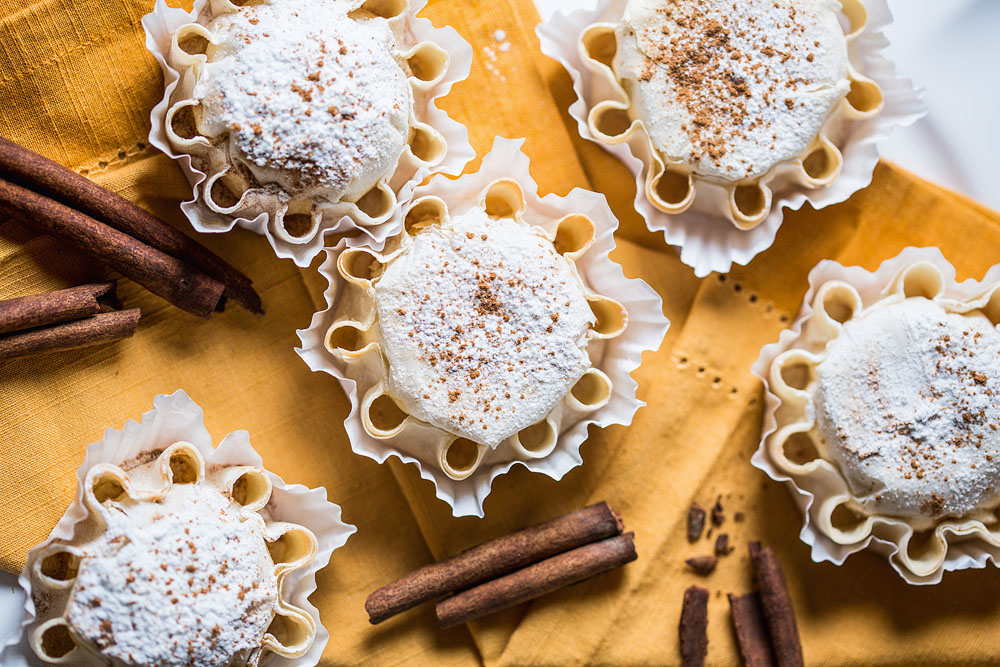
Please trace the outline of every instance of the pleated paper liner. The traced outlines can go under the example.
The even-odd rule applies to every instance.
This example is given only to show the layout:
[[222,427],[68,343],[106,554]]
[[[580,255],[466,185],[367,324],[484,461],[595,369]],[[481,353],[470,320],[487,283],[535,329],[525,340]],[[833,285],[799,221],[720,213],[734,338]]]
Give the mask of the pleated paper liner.
[[[745,265],[773,243],[785,209],[796,210],[808,202],[817,209],[841,202],[869,184],[878,158],[877,143],[888,137],[894,127],[911,124],[924,113],[920,95],[909,81],[897,75],[893,64],[880,53],[889,44],[883,32],[892,19],[885,0],[850,0],[845,3],[845,14],[850,14],[848,45],[852,78],[858,94],[851,93],[824,126],[809,154],[823,157],[822,175],[803,165],[804,159],[779,163],[754,186],[735,185],[727,187],[687,175],[672,184],[671,179],[676,172],[654,151],[641,121],[632,122],[617,136],[606,136],[592,121],[593,110],[622,114],[629,106],[628,97],[605,64],[613,57],[614,39],[605,39],[622,15],[628,0],[600,0],[594,10],[578,10],[567,15],[558,12],[537,27],[543,53],[561,62],[572,78],[577,98],[568,111],[577,122],[581,136],[602,146],[623,162],[636,179],[635,209],[642,215],[651,231],[662,231],[668,244],[680,247],[680,259],[702,277],[714,271],[727,273],[734,264]],[[671,191],[665,200],[659,194],[664,190]],[[666,178],[658,179],[666,166]],[[861,109],[852,107],[852,98]]]
[[[765,383],[765,404],[762,441],[751,462],[774,480],[786,483],[805,518],[799,537],[810,546],[814,562],[828,561],[840,565],[852,554],[867,548],[888,557],[891,567],[907,582],[914,585],[939,584],[945,571],[985,567],[988,561],[1000,560],[1000,536],[995,518],[988,526],[981,518],[939,518],[929,528],[895,517],[849,508],[858,505],[837,465],[819,457],[808,447],[801,448],[811,456],[788,454],[801,443],[792,440],[798,423],[790,420],[801,411],[800,401],[783,400],[779,394],[792,395],[780,375],[780,368],[771,368],[782,353],[811,343],[819,344],[840,328],[835,324],[888,295],[926,295],[938,301],[960,300],[991,310],[990,300],[1000,287],[1000,265],[993,266],[980,282],[972,279],[957,283],[955,270],[937,248],[910,248],[883,262],[874,273],[857,266],[845,267],[831,260],[821,261],[809,274],[809,288],[799,314],[789,328],[781,333],[778,341],[763,348],[751,371]],[[823,304],[821,313],[816,310],[815,303]]]
[[[78,486],[75,498],[48,538],[29,552],[26,565],[18,580],[27,597],[21,628],[4,648],[0,662],[5,665],[25,665],[38,663],[30,643],[39,623],[32,599],[32,570],[47,554],[48,547],[58,540],[72,540],[77,525],[89,518],[90,512],[85,505],[85,481],[92,470],[104,468],[103,464],[119,465],[136,458],[144,453],[167,448],[179,442],[188,444],[179,446],[181,455],[189,446],[198,452],[206,465],[247,466],[263,469],[272,487],[270,497],[262,511],[272,523],[285,521],[305,527],[316,536],[318,547],[313,557],[306,564],[283,575],[279,597],[307,614],[316,630],[315,639],[300,657],[287,658],[272,652],[266,653],[261,665],[317,665],[329,638],[316,609],[307,599],[316,589],[316,573],[327,565],[334,550],[345,544],[355,528],[340,521],[341,509],[327,500],[326,489],[310,489],[300,484],[288,484],[265,469],[262,459],[252,447],[246,430],[228,434],[214,449],[211,436],[204,427],[203,412],[182,390],[173,394],[156,396],[150,411],[143,414],[139,422],[129,420],[121,430],[107,428],[103,439],[87,447],[84,463],[77,471]],[[107,663],[77,647],[60,662],[76,665],[102,665]]]
[[[314,315],[310,328],[298,332],[303,345],[297,350],[312,370],[327,372],[338,380],[353,406],[345,424],[353,451],[382,463],[391,455],[416,466],[420,475],[434,483],[437,496],[449,504],[456,516],[483,516],[483,505],[494,480],[517,464],[559,480],[583,461],[580,451],[590,425],[629,424],[642,402],[636,399],[636,383],[629,374],[640,365],[642,351],[658,349],[669,324],[662,314],[662,300],[643,280],[625,278],[621,267],[609,259],[617,222],[602,195],[576,188],[563,198],[552,194],[540,198],[519,141],[497,138],[479,171],[454,180],[439,176],[415,190],[412,198],[400,209],[398,225],[440,216],[445,209],[454,217],[476,206],[496,207],[504,217],[523,207],[523,221],[541,228],[574,263],[588,290],[588,299],[599,318],[587,348],[593,367],[545,420],[504,440],[494,449],[465,440],[408,415],[390,424],[372,423],[377,403],[386,395],[382,355],[375,342],[360,347],[340,342],[341,334],[368,330],[376,315],[346,317],[343,312],[361,308],[358,284],[365,281],[352,266],[367,267],[383,247],[350,250],[342,243],[329,251],[320,272],[328,278],[327,309]],[[623,306],[628,322],[604,332],[602,322],[617,321]]]
[[[160,64],[164,77],[164,99],[152,109],[150,143],[178,162],[192,186],[193,198],[180,206],[197,232],[222,233],[239,226],[265,236],[279,257],[292,259],[304,268],[322,251],[327,235],[349,233],[353,243],[380,242],[398,230],[393,227],[396,204],[409,198],[414,187],[432,173],[458,174],[474,156],[466,128],[437,107],[434,100],[447,94],[455,83],[468,77],[473,56],[471,46],[450,26],[435,28],[428,19],[416,17],[427,0],[385,2],[354,0],[356,4],[388,17],[397,41],[397,49],[406,58],[413,72],[409,79],[415,116],[410,118],[411,138],[394,168],[356,202],[283,202],[250,188],[241,193],[230,193],[226,202],[206,201],[228,172],[223,164],[213,164],[212,175],[198,169],[191,154],[176,148],[170,137],[175,114],[181,112],[195,82],[190,68],[183,74],[170,65],[172,48],[182,51],[181,57],[193,57],[172,44],[179,28],[192,24],[213,4],[208,0],[196,0],[191,13],[167,6],[164,0],[157,0],[154,10],[143,18],[147,47]],[[179,139],[191,151],[207,150],[194,140]],[[203,37],[199,28],[185,28],[195,37]],[[215,4],[228,5],[228,0],[214,0]]]

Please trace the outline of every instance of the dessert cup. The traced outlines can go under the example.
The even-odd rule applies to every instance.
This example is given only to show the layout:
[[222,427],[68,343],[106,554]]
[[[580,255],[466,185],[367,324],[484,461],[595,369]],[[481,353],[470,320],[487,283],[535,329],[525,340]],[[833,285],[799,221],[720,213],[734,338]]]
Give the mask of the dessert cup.
[[[208,233],[226,232],[239,225],[267,237],[277,255],[305,267],[322,249],[328,234],[352,234],[355,242],[380,241],[393,232],[391,223],[397,202],[407,199],[415,186],[433,172],[458,174],[474,155],[465,129],[434,104],[470,73],[472,49],[451,27],[435,28],[428,19],[416,17],[426,0],[270,0],[236,5],[227,0],[197,0],[189,13],[158,0],[153,11],[143,18],[147,47],[159,61],[164,75],[165,95],[151,112],[150,143],[177,161],[193,188],[193,198],[180,206],[196,230]],[[315,28],[317,39],[294,42],[295,48],[280,49],[280,36],[298,37],[294,20]]]
[[681,258],[700,278],[713,271],[727,272],[733,264],[744,265],[773,243],[784,209],[798,210],[807,200],[816,209],[840,202],[869,184],[878,158],[877,144],[895,127],[908,125],[924,113],[920,96],[909,81],[896,75],[894,65],[880,53],[888,43],[882,31],[892,20],[885,0],[847,0],[843,5],[843,23],[846,36],[851,88],[804,153],[778,163],[762,175],[745,181],[722,182],[701,177],[677,158],[668,158],[654,148],[644,123],[632,112],[633,101],[610,68],[618,48],[614,31],[626,8],[627,0],[601,0],[593,11],[578,10],[568,15],[557,13],[537,28],[543,52],[562,63],[572,78],[577,99],[568,109],[583,137],[601,145],[628,166],[636,181],[635,207],[652,231],[663,231],[666,242],[681,248]]
[[811,270],[807,295],[798,317],[774,344],[765,346],[751,371],[764,381],[766,402],[761,443],[751,462],[775,480],[787,483],[805,517],[799,537],[811,547],[813,560],[841,564],[850,554],[868,548],[888,556],[891,566],[910,584],[937,584],[945,571],[983,567],[1000,556],[997,512],[1000,495],[990,489],[999,481],[994,462],[997,440],[992,422],[995,354],[1000,352],[996,325],[1000,320],[1000,265],[992,267],[982,280],[955,281],[955,271],[937,248],[908,248],[872,272],[826,260]]
[[[347,248],[344,242],[330,250],[320,272],[328,278],[327,309],[315,315],[309,328],[300,331],[300,354],[311,368],[335,376],[353,405],[345,425],[354,451],[383,463],[390,455],[417,466],[421,476],[434,482],[438,497],[450,504],[456,516],[481,515],[493,481],[517,464],[558,479],[583,461],[580,451],[590,425],[628,424],[642,403],[635,398],[636,384],[629,374],[640,365],[642,351],[658,349],[667,327],[660,298],[644,281],[625,278],[620,266],[609,259],[617,223],[601,194],[575,189],[565,197],[538,196],[519,142],[498,138],[479,171],[454,180],[436,176],[399,209],[401,232],[379,248]],[[439,261],[411,260],[418,247],[443,249],[451,243],[457,254],[463,245],[481,249]],[[581,294],[550,300],[547,290],[558,282],[559,290],[574,282]],[[405,340],[424,341],[427,331],[437,331],[434,350],[407,347]],[[411,320],[426,301],[442,321]],[[384,302],[386,293],[398,295],[409,288],[402,275],[411,276],[409,301]],[[412,389],[413,378],[429,378],[426,391]],[[429,274],[429,270],[455,265],[455,274]],[[401,258],[411,263],[407,272],[395,270]],[[530,253],[530,262],[518,264],[521,253]],[[505,243],[501,256],[490,244]],[[468,280],[481,270],[478,287]],[[489,264],[500,255],[500,267]]]
[[[183,574],[198,586],[175,586],[173,605],[187,605],[225,617],[228,606],[244,604],[244,598],[262,603],[246,617],[268,627],[258,648],[246,647],[239,653],[250,665],[317,664],[329,637],[308,597],[316,590],[316,573],[328,563],[333,550],[343,545],[356,528],[341,522],[339,507],[327,501],[325,489],[286,483],[264,468],[245,431],[232,432],[215,448],[203,422],[203,412],[183,391],[159,396],[140,422],[128,421],[122,430],[108,429],[103,439],[88,446],[84,463],[78,470],[77,496],[47,539],[30,551],[19,581],[27,596],[23,625],[3,651],[3,664],[37,664],[40,658],[51,664],[104,665],[121,657],[100,654],[116,645],[103,640],[116,625],[111,617],[123,609],[113,602],[139,583],[120,585],[132,567],[131,579],[155,588],[177,568],[165,551],[157,550],[175,538],[187,542],[191,554],[182,546],[177,553],[209,568],[204,572],[191,563]],[[213,559],[234,546],[247,544],[246,559],[258,555],[263,566],[260,585],[232,592],[223,589],[246,571],[246,566],[212,568]],[[146,541],[141,532],[158,529],[162,532],[142,558],[108,569],[117,556]],[[238,520],[200,523],[185,516],[212,499],[221,507],[210,516],[239,516]],[[209,653],[212,638],[234,638],[234,628],[219,626],[214,637],[190,637],[189,644]],[[155,638],[142,643],[142,627],[131,638],[121,637],[119,644],[138,641],[134,650],[156,652]],[[132,517],[145,516],[145,529],[123,521],[127,509]],[[116,580],[102,599],[96,582]],[[180,537],[169,532],[178,525],[188,525]],[[179,506],[170,502],[179,493],[187,494]],[[218,596],[227,598],[221,608],[212,604]],[[152,561],[162,559],[162,574]],[[80,638],[93,628],[95,637]],[[226,541],[217,537],[229,531]],[[163,508],[143,514],[147,508]],[[185,521],[172,523],[180,515]]]

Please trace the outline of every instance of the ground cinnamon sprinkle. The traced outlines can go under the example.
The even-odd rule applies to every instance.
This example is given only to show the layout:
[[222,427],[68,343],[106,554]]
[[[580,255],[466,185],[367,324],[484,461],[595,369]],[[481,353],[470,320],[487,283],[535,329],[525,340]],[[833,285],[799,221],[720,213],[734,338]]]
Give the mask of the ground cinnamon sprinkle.
[[[829,344],[826,357],[817,369],[817,421],[856,493],[882,511],[909,516],[936,517],[947,514],[962,515],[997,494],[995,456],[1000,450],[1000,409],[996,401],[1000,387],[1000,338],[987,320],[944,311],[940,306],[925,300],[911,300],[874,310],[862,320],[848,322],[841,337]],[[847,374],[858,368],[866,368],[863,382],[849,381]]]
[[[509,219],[493,220],[479,208],[417,234],[412,246],[390,263],[376,285],[375,298],[395,388],[418,404],[421,419],[454,433],[491,446],[541,419],[563,398],[590,363],[585,351],[587,323],[593,318],[578,278],[548,240],[529,231],[525,225]],[[407,314],[397,317],[397,307]],[[413,291],[413,283],[424,287]]]
[[[832,12],[818,5],[802,12],[790,3],[753,0],[731,3],[720,0],[678,0],[669,3],[637,2],[633,14],[626,10],[627,31],[624,36],[637,39],[638,57],[634,76],[641,86],[664,86],[665,91],[644,102],[648,114],[664,113],[663,103],[682,107],[688,118],[680,125],[691,146],[687,160],[734,179],[752,176],[766,161],[762,150],[746,151],[751,143],[765,149],[771,142],[763,140],[773,129],[779,153],[791,152],[790,142],[807,143],[818,131],[817,114],[820,121],[846,91],[846,70],[831,75],[831,70],[844,69],[806,52],[816,36],[831,33]],[[815,97],[814,109],[803,109],[795,119],[779,120],[797,105],[797,98],[832,84],[838,89]],[[842,42],[829,44],[830,49],[844,48],[843,36],[834,21],[834,37]],[[615,69],[628,67],[620,49]],[[675,140],[654,137],[659,149]],[[793,96],[778,95],[778,90],[789,90]],[[740,156],[730,155],[736,146]],[[677,130],[671,121],[669,132]]]

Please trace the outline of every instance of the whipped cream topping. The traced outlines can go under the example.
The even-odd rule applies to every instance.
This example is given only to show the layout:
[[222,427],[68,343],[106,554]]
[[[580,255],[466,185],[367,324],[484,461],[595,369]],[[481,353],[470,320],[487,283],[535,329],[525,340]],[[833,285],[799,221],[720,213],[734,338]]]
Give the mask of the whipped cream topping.
[[103,655],[131,666],[243,665],[254,649],[260,647],[277,605],[278,590],[272,562],[266,546],[264,522],[257,513],[244,510],[215,487],[204,484],[174,485],[158,502],[104,501],[109,519],[106,532],[86,548],[66,615],[73,632]]
[[393,169],[408,140],[411,100],[405,65],[394,53],[395,43],[388,21],[360,10],[351,12],[352,3],[345,0],[284,0],[280,3],[246,6],[217,18],[206,27],[215,36],[193,96],[202,103],[198,130],[209,137],[230,135],[230,157],[246,167],[260,183],[276,184],[290,195],[321,196],[331,201],[356,200]]
[[671,162],[686,164],[692,171],[716,181],[731,182],[758,178],[782,161],[804,156],[830,114],[849,90],[846,38],[838,22],[839,2],[826,0],[629,0],[616,34],[618,46],[613,68],[629,92],[634,112],[644,123],[655,149]]
[[901,302],[875,306],[846,323],[840,335],[828,344],[824,360],[817,366],[815,390],[816,417],[823,444],[843,472],[851,488],[870,511],[905,517],[961,516],[998,500],[1000,487],[1000,332],[979,312],[965,315],[949,312],[936,303],[923,298],[911,298]]
[[420,232],[406,249],[392,260],[375,286],[375,298],[384,350],[388,360],[391,393],[403,403],[409,413],[451,433],[493,447],[524,428],[544,419],[591,365],[586,349],[589,326],[595,319],[587,301],[582,282],[572,262],[559,255],[540,230],[513,219],[491,219],[480,207]]

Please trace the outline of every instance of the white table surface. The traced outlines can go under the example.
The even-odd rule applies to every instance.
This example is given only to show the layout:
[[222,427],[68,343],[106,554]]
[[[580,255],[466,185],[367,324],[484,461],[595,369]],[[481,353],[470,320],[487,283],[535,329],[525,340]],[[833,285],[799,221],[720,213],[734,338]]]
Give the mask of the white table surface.
[[[927,115],[909,128],[900,129],[880,147],[883,156],[927,179],[966,195],[1000,211],[1000,169],[995,161],[1000,159],[1000,75],[995,71],[1000,64],[1000,0],[888,0],[896,21],[887,31],[891,44],[886,53],[896,62],[898,71],[926,90]],[[0,573],[0,637],[6,637],[16,628],[23,602],[14,576]],[[593,4],[594,0],[535,0],[543,19],[557,10],[568,11]]]

